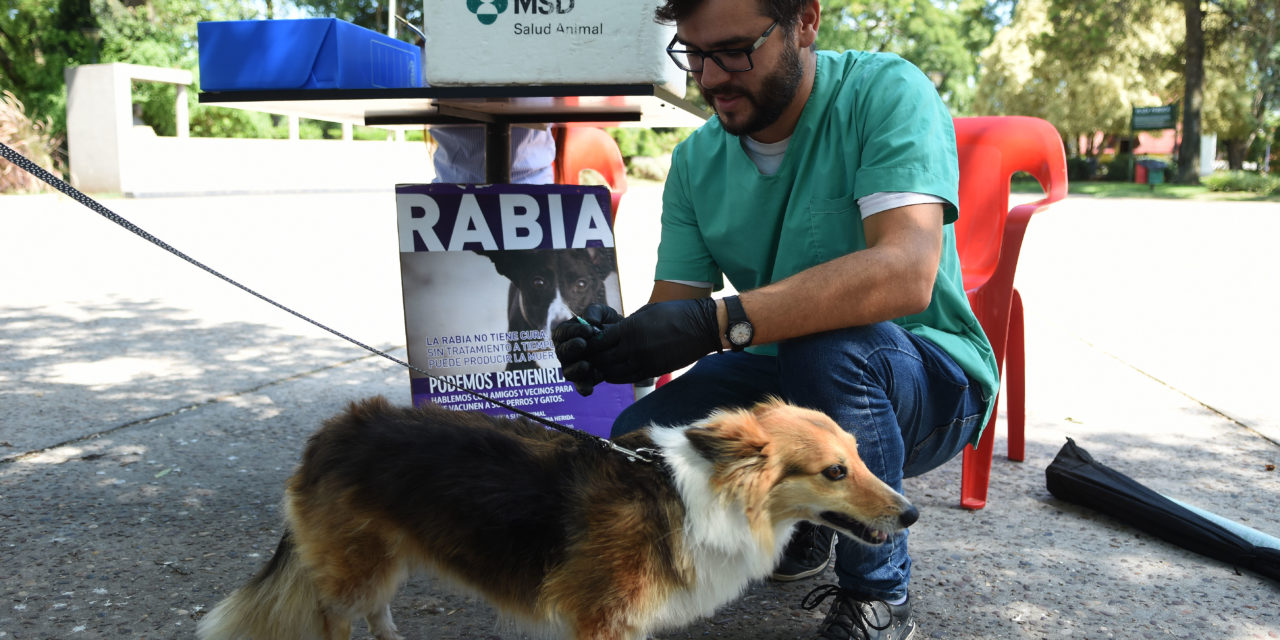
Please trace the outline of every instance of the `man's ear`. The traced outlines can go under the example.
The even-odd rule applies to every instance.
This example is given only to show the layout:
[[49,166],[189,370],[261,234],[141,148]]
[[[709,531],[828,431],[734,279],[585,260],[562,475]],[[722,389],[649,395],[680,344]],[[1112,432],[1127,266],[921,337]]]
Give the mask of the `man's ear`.
[[816,41],[820,22],[821,8],[819,0],[812,0],[802,8],[796,29],[798,42],[798,46],[803,49],[812,47]]

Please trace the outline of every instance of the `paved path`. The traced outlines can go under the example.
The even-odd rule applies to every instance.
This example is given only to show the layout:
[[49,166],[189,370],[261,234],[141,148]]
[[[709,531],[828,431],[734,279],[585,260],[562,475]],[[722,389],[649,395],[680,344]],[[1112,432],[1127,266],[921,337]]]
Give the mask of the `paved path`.
[[[310,431],[349,400],[377,393],[408,402],[408,375],[157,250],[65,198],[0,196],[0,630],[0,638],[189,638],[196,620],[268,558],[278,538],[280,489]],[[1028,456],[1022,464],[996,457],[989,507],[976,513],[958,509],[959,461],[907,484],[923,515],[912,533],[917,613],[924,638],[1280,638],[1280,587],[1052,498],[1044,488],[1043,471],[1068,435],[1104,462],[1170,495],[1275,535],[1280,533],[1280,387],[1276,251],[1280,214],[1278,205],[1072,198],[1031,222],[1017,278],[1027,308]],[[172,244],[262,292],[374,345],[399,348],[404,342],[392,196],[382,193],[107,201],[107,205]],[[820,616],[797,607],[814,582],[761,585],[711,619],[662,638],[807,638]],[[406,636],[420,638],[507,638],[484,605],[418,578],[395,601],[395,613]],[[625,302],[631,309],[643,302],[651,272],[658,187],[637,184],[625,200],[619,231]]]

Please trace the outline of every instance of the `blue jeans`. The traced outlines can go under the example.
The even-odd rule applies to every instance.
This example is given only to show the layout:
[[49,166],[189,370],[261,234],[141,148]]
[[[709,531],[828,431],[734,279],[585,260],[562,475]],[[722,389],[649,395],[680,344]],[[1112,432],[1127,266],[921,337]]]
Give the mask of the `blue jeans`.
[[[903,479],[937,468],[956,455],[977,434],[986,405],[979,386],[971,383],[964,371],[941,348],[889,322],[810,335],[778,344],[778,357],[728,352],[703,357],[694,367],[624,410],[613,425],[613,437],[653,424],[678,426],[704,417],[715,407],[748,407],[768,395],[776,395],[792,403],[823,411],[857,438],[861,457],[872,473],[900,492]],[[895,599],[906,595],[911,567],[906,532],[882,546],[870,547],[842,538],[838,545],[836,570],[841,586],[869,599]]]

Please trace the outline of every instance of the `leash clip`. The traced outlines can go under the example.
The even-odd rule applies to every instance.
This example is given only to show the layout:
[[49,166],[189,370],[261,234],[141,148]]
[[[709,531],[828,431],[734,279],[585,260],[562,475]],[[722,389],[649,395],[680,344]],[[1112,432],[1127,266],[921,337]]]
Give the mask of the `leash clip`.
[[647,463],[653,463],[655,458],[650,456],[656,455],[657,450],[650,448],[641,448],[633,450],[618,445],[611,440],[607,439],[601,439],[605,447],[622,454],[626,456],[630,462],[634,462],[638,460]]
[[651,464],[663,465],[663,461],[661,457],[661,453],[658,449],[645,447],[647,448],[638,448],[635,450],[640,459]]

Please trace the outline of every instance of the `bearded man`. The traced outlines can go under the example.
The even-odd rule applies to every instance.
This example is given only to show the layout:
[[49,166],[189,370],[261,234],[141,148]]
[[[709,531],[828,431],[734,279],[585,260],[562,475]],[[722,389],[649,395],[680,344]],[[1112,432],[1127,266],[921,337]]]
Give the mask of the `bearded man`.
[[[668,52],[677,65],[691,73],[716,115],[675,149],[663,196],[661,241],[650,303],[625,318],[608,307],[593,307],[584,316],[594,327],[571,321],[553,333],[565,374],[583,393],[599,382],[629,383],[695,365],[625,410],[614,423],[613,436],[653,424],[686,424],[718,407],[746,407],[769,395],[825,412],[858,439],[860,457],[877,476],[901,492],[903,479],[937,468],[979,438],[998,394],[997,362],[965,295],[952,225],[959,215],[956,146],[951,116],[923,72],[894,54],[816,51],[820,9],[819,0],[667,0],[655,17],[677,27]],[[836,539],[825,527],[802,524],[785,548],[773,578],[791,581],[822,573],[834,552],[837,584],[817,588],[805,600],[808,608],[834,598],[817,636],[832,639],[908,639],[916,629],[908,594],[912,565],[905,532],[877,547]],[[727,277],[739,294],[713,299]]]

